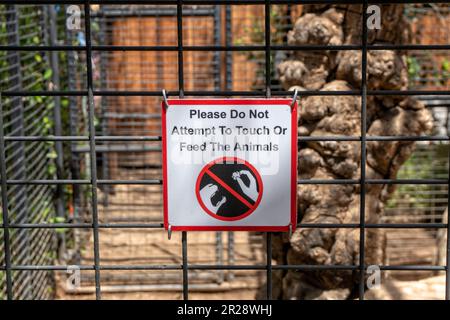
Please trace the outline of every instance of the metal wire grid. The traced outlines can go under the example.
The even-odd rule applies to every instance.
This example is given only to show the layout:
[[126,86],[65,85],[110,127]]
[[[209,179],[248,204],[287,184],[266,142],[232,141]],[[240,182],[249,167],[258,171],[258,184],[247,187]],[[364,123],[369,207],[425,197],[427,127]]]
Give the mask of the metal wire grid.
[[[101,5],[91,11],[92,22],[95,26],[92,39],[94,44],[133,45],[172,45],[177,43],[176,6],[157,6],[153,5],[131,6],[115,6]],[[160,88],[177,89],[177,53],[168,54],[164,52],[135,52],[101,51],[93,54],[96,69],[94,85],[105,90],[149,90]],[[160,134],[160,117],[157,107],[160,97],[135,97],[126,100],[120,97],[98,97],[101,111],[96,113],[102,128],[97,127],[97,135],[119,135]],[[102,186],[99,196],[99,218],[101,222],[141,222],[151,223],[160,221],[162,202],[160,186],[126,186]],[[98,144],[97,149],[101,166],[100,177],[110,179],[147,179],[161,176],[160,146],[156,143],[128,142],[118,142]],[[156,229],[144,236],[142,230],[130,230],[121,233],[125,239],[119,252],[115,246],[106,244],[106,239],[111,235],[107,232],[100,234],[102,257],[116,259],[122,263],[137,261],[141,263],[171,263],[175,260],[170,242],[165,249],[165,257],[152,239],[161,234],[161,230]],[[195,45],[216,44],[222,43],[220,6],[194,6],[183,7],[183,35],[185,43]],[[186,85],[203,90],[218,90],[222,85],[220,52],[196,52],[185,55],[184,74]],[[225,245],[222,233],[205,236],[201,242],[196,238],[190,242],[190,260],[200,260],[206,263],[230,263],[234,257],[233,246],[235,237],[231,232]],[[102,277],[105,288],[111,283],[115,290],[124,290],[138,286],[144,288],[178,289],[179,279],[172,273],[164,273],[155,280],[152,276],[135,273],[126,275],[119,272],[103,272]],[[189,274],[189,278],[195,288],[211,288],[222,283],[226,275],[229,280],[233,275],[222,270],[211,272],[203,271]],[[206,245],[210,240],[215,242],[214,258],[196,251],[197,247]],[[140,247],[154,247],[154,253],[144,260],[144,251],[136,252],[134,244],[140,238]],[[87,145],[75,146],[73,151],[83,155],[90,150]],[[79,106],[73,103],[74,113]],[[86,254],[81,254],[81,260],[86,259]],[[117,285],[118,280],[125,284]]]
[[[448,191],[446,185],[403,185],[398,187],[386,204],[381,223],[441,223],[446,221],[446,215]],[[425,229],[417,230],[412,236],[408,229],[391,229],[386,231],[386,247],[385,258],[390,264],[403,265],[419,264],[428,265],[445,265],[445,229]],[[407,178],[413,176],[424,178],[432,177],[438,179],[445,179],[448,174],[448,143],[444,141],[421,141],[416,144],[414,153],[402,166],[397,174],[397,178]],[[430,97],[420,100],[432,111],[434,118],[434,134],[447,134],[449,130],[449,100],[442,97]],[[396,279],[409,279],[413,277],[430,276],[437,272],[425,271],[420,274],[416,272],[403,272],[394,274]]]
[[[448,189],[446,185],[403,185],[398,187],[387,203],[380,221],[384,223],[444,223],[444,214],[446,214]],[[411,234],[410,230],[404,229],[391,229],[386,231],[385,263],[400,265],[420,264],[425,265],[436,265],[443,264],[442,247],[443,246],[441,234],[444,229],[421,229]],[[448,144],[441,142],[421,142],[416,144],[416,149],[411,157],[402,167],[397,174],[397,178],[405,178],[415,176],[424,178],[429,177],[440,179],[445,179],[448,175],[447,171],[448,165],[447,152]],[[403,272],[395,274],[395,278],[410,279],[415,276],[421,276],[416,272]],[[421,274],[425,275],[432,275],[436,273],[428,271]]]
[[[6,187],[2,184],[2,223],[7,217],[12,224],[34,223],[52,219],[56,215],[53,203],[54,188],[49,185],[18,185]],[[52,118],[54,103],[51,98],[31,97],[23,99],[17,96],[0,98],[2,107],[1,114],[1,134],[14,135],[47,135],[49,122]],[[37,141],[14,141],[2,147],[2,177],[13,179],[22,179],[28,176],[37,179],[51,179],[56,176],[50,171],[56,164],[50,155],[54,151],[53,142],[44,143]],[[45,90],[46,82],[41,76],[50,68],[49,56],[33,52],[21,53],[13,51],[1,51],[0,90]],[[37,10],[32,6],[23,6],[19,8],[11,4],[1,7],[0,18],[4,29],[0,37],[1,45],[11,44],[24,45],[42,43],[46,34],[44,30],[48,21],[47,11]],[[55,251],[56,240],[52,231],[43,229],[18,229],[3,233],[4,238],[9,234],[9,252],[5,249],[0,252],[0,261],[10,260],[13,264],[45,264],[52,263],[51,253]],[[14,274],[16,284],[11,295],[16,299],[28,299],[45,298],[50,296],[49,288],[53,287],[51,274],[41,271],[37,272],[27,271]],[[0,285],[6,284],[3,276]]]
[[[450,35],[443,30],[449,30],[450,26],[450,21],[449,17],[450,9],[448,5],[440,5],[431,3],[425,6],[412,4],[405,7],[405,16],[410,22],[412,26],[412,31],[414,34],[411,40],[413,44],[446,43],[450,43]],[[450,85],[448,66],[448,52],[435,52],[424,50],[426,51],[411,51],[408,55],[410,87],[415,89],[434,88],[448,89]]]
[[[98,202],[97,185],[134,184],[158,185],[164,183],[159,179],[133,180],[118,180],[98,179],[96,168],[96,142],[105,141],[160,141],[160,136],[96,136],[94,125],[94,96],[160,96],[160,91],[114,92],[103,90],[94,90],[92,72],[92,51],[116,50],[137,51],[174,51],[178,53],[178,90],[169,92],[170,95],[185,96],[283,96],[291,94],[285,91],[271,91],[270,55],[272,50],[362,50],[362,69],[367,70],[367,50],[391,49],[396,50],[419,50],[423,49],[436,50],[450,50],[450,45],[367,45],[367,25],[362,22],[362,45],[331,46],[292,46],[272,45],[270,39],[270,16],[271,4],[288,2],[275,0],[257,1],[217,1],[213,4],[265,4],[265,44],[261,46],[183,46],[183,17],[182,13],[184,4],[204,4],[209,2],[203,1],[177,0],[179,1],[135,1],[140,4],[177,4],[177,46],[94,46],[91,41],[90,4],[119,3],[121,1],[70,1],[70,3],[84,3],[86,46],[0,46],[3,51],[32,51],[39,50],[58,51],[81,50],[86,52],[87,74],[87,89],[66,91],[36,91],[18,90],[2,92],[3,97],[32,96],[58,96],[87,97],[89,104],[89,134],[85,136],[6,136],[2,130],[0,137],[0,144],[3,150],[6,141],[89,141],[91,165],[91,179],[7,179],[4,151],[1,156],[3,215],[4,244],[5,248],[5,265],[0,268],[6,272],[8,300],[13,298],[11,280],[13,271],[39,270],[66,270],[68,266],[44,265],[16,265],[11,262],[9,231],[18,229],[65,228],[86,228],[92,230],[94,238],[94,265],[81,265],[80,270],[95,270],[96,298],[101,299],[100,270],[183,270],[183,297],[187,300],[189,291],[188,274],[190,270],[265,270],[267,274],[267,298],[270,299],[272,294],[272,271],[292,269],[303,270],[354,270],[360,273],[359,294],[360,299],[364,299],[364,274],[366,267],[364,259],[365,230],[369,228],[434,228],[447,230],[447,250],[446,265],[436,266],[381,266],[381,270],[426,270],[446,272],[446,299],[450,298],[449,247],[449,231],[448,224],[440,223],[422,223],[370,224],[365,222],[365,185],[370,184],[411,184],[449,185],[449,179],[379,179],[365,179],[365,166],[361,166],[360,179],[316,180],[299,180],[298,184],[359,184],[361,192],[360,223],[348,224],[298,224],[302,228],[358,228],[360,232],[360,265],[272,265],[271,233],[267,233],[267,263],[263,265],[194,265],[188,263],[187,240],[187,232],[182,232],[182,254],[183,260],[181,265],[130,265],[122,266],[101,264],[98,235],[100,228],[162,228],[162,223],[126,224],[117,224],[99,223],[97,209]],[[266,69],[265,78],[266,87],[264,91],[186,91],[184,83],[183,51],[205,51],[205,50],[228,51],[242,51],[251,50],[264,52],[266,58],[265,65]],[[62,185],[60,184],[87,185],[92,188],[92,223],[67,224],[63,223],[50,224],[32,223],[21,224],[8,221],[8,213],[6,187],[12,185]],[[366,99],[368,95],[450,95],[450,91],[436,90],[420,91],[416,90],[406,91],[387,90],[379,91],[366,90],[366,72],[363,73],[361,90],[334,92],[303,91],[300,96],[321,95],[348,95],[361,96],[362,102],[361,121],[362,125],[360,137],[299,137],[299,141],[361,141],[361,162],[365,164],[365,151],[367,141],[449,141],[447,136],[418,137],[366,136]],[[362,18],[365,22],[368,1],[358,1],[363,4]],[[45,1],[45,3],[69,3],[65,1]],[[6,3],[21,3],[24,1],[2,1]],[[302,1],[304,5],[318,1]]]

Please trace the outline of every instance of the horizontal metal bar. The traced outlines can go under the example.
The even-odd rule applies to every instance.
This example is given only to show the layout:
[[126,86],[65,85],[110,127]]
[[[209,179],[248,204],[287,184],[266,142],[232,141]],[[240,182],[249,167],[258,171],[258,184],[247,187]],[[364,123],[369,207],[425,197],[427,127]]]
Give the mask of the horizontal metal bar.
[[359,184],[361,180],[355,179],[309,179],[311,180],[303,179],[298,179],[297,182],[298,185],[309,185],[313,184],[324,185],[340,185]]
[[[312,270],[310,271],[317,270],[358,270],[360,267],[357,265],[341,265],[343,266],[335,265],[331,266],[327,265],[273,265],[271,268],[281,270]],[[439,266],[417,265],[410,265],[408,266],[379,266],[380,270],[410,271],[414,270],[415,271],[445,271],[447,267],[443,266]],[[369,266],[365,266],[366,269]]]
[[412,265],[408,266],[379,266],[380,270],[403,271],[444,271],[446,270],[446,266],[421,266]]
[[[361,50],[363,45],[269,45],[271,51],[340,51]],[[57,45],[53,46],[45,45],[28,45],[24,46],[18,45],[0,45],[0,50],[5,51],[83,51],[87,50],[87,46],[75,45]],[[232,46],[212,45],[183,46],[183,51],[220,51],[229,52],[252,51],[262,51],[266,50],[266,46],[262,45],[236,45]],[[93,51],[145,51],[177,51],[179,47],[170,45],[162,46],[157,46],[103,45],[95,45],[91,47]],[[437,44],[423,45],[400,45],[369,45],[367,50],[407,50],[411,51],[418,50],[450,50],[450,45]]]
[[[358,268],[358,266],[350,265],[271,265],[272,269],[284,270],[291,269],[314,270],[353,270]],[[188,269],[193,270],[266,270],[268,265],[188,265]]]
[[[8,226],[11,229],[86,229],[93,228],[93,223],[15,223]],[[380,229],[444,229],[448,227],[448,224],[442,223],[380,223],[376,224],[365,224],[365,228]],[[160,229],[164,228],[163,222],[159,223],[99,223],[99,228],[106,229]],[[334,229],[347,228],[360,228],[361,224],[357,223],[299,223],[296,228],[309,228],[314,229],[319,228],[330,228]],[[0,224],[0,229],[4,227],[4,225]]]
[[369,184],[400,184],[404,185],[404,184],[408,185],[425,184],[440,185],[449,183],[449,179],[365,179],[366,183]]
[[[25,223],[23,224],[10,224],[10,228],[17,229],[78,229],[86,229],[93,228],[93,223],[30,223]],[[157,229],[164,228],[164,224],[162,223],[103,223],[99,223],[98,227],[105,229],[130,229],[134,228],[139,229],[143,228],[148,229]],[[0,225],[0,228],[3,228],[3,225]]]
[[[177,270],[181,269],[181,264],[180,266],[176,265],[120,265],[112,266],[100,265],[98,268],[101,270]],[[24,271],[64,271],[74,267],[74,265],[67,266],[59,265],[16,265],[11,268],[11,270]],[[94,265],[77,265],[75,266],[81,270],[94,270]],[[3,270],[3,266],[1,266],[0,270]]]
[[[89,141],[89,137],[85,136],[6,136],[4,141]],[[367,136],[366,141],[449,141],[450,137],[446,136]],[[119,142],[124,141],[162,141],[162,136],[96,136],[95,141],[109,141],[113,142],[115,141]],[[298,140],[307,142],[322,141],[361,141],[361,137],[357,136],[298,136]]]
[[97,141],[161,141],[163,137],[159,136],[96,136],[95,139]]
[[60,180],[9,180],[8,179],[7,184],[12,185],[57,185],[64,184],[83,185],[87,185],[92,183],[91,180],[86,180],[88,179],[82,180],[66,179],[62,179]]
[[46,45],[28,45],[24,46],[18,45],[0,45],[0,50],[5,51],[84,51],[88,48],[86,46],[68,45],[56,45],[52,46]]
[[[4,141],[89,141],[89,136],[7,136]],[[118,141],[161,141],[162,137],[160,136],[95,136],[94,140],[97,141],[113,141],[111,142]]]
[[[368,90],[366,95],[375,96],[434,96],[439,95],[446,96],[450,96],[450,90]],[[203,97],[233,97],[237,96],[250,97],[265,97],[265,91],[185,91],[184,96]],[[64,91],[5,91],[1,94],[6,97],[25,96],[86,96],[88,91],[71,91],[68,90]],[[96,96],[148,96],[161,97],[161,91],[119,91],[97,90],[92,93]],[[361,90],[331,91],[306,90],[298,92],[298,96],[361,96]],[[271,96],[291,96],[293,91],[273,91]],[[168,96],[179,96],[179,91],[166,92]]]
[[[62,179],[60,180],[7,180],[7,184],[12,185],[55,185],[64,184],[83,185],[87,185],[92,183],[92,181],[86,179],[82,180],[66,179]],[[109,185],[161,185],[163,181],[158,179],[138,180],[105,180],[99,179],[96,184]]]
[[[448,224],[442,223],[385,223],[369,224],[365,223],[365,228],[378,229],[428,229],[426,228],[433,229],[444,229],[448,227]],[[350,224],[352,223],[345,223],[341,224],[337,223],[332,224],[328,223],[299,223],[296,228],[356,228],[360,228],[361,224],[356,223]]]
[[3,97],[4,96],[12,97],[21,96],[23,97],[28,96],[49,96],[47,97],[56,96],[62,96],[60,97],[69,96],[78,96],[82,97],[83,96],[87,96],[88,93],[87,90],[75,90],[59,91],[54,90],[56,91],[8,91],[2,92]]
[[[119,145],[113,144],[111,145],[104,145],[96,146],[95,150],[97,153],[120,152],[160,152],[162,147],[155,146],[141,145],[131,144]],[[73,152],[82,153],[90,151],[90,146],[86,145],[87,146],[77,146],[72,149]]]
[[[408,184],[412,185],[421,184],[444,185],[448,184],[448,179],[365,179],[365,184]],[[297,184],[303,184],[307,185],[316,184],[325,185],[323,184],[338,185],[359,184],[362,182],[358,179],[308,179],[310,180],[304,179],[299,179]]]
[[5,141],[89,141],[89,138],[86,136],[7,136],[9,137],[5,137]]
[[[4,141],[89,141],[89,137],[85,136],[6,136]],[[365,139],[368,141],[449,141],[450,137],[446,136],[369,136]],[[94,140],[99,141],[161,141],[163,137],[159,136],[96,136]],[[306,142],[311,141],[361,141],[361,137],[357,136],[299,136],[297,140]]]
[[[449,141],[450,137],[446,136],[367,136],[365,141]],[[361,141],[361,136],[299,136],[297,140],[306,142],[311,141]]]
[[450,50],[450,45],[448,44],[431,44],[427,45],[417,44],[398,44],[400,45],[392,44],[375,44],[373,45],[367,45],[367,49],[370,51],[377,50],[406,50],[410,51],[419,50]]
[[[91,14],[91,18],[112,18],[135,17],[157,17],[176,16],[176,8],[172,7],[165,7],[149,8],[145,7],[141,8],[129,8],[125,9],[117,8],[112,8],[108,7],[98,11],[93,11]],[[198,17],[204,17],[213,16],[215,12],[213,8],[189,8],[183,9],[183,17],[189,17],[193,16]]]
[[116,112],[105,112],[105,113],[102,117],[102,118],[111,119],[155,119],[162,119],[161,118],[160,114],[144,113],[136,113]]
[[[442,185],[448,184],[448,179],[365,179],[366,184],[390,184],[415,185],[419,184]],[[48,185],[71,184],[78,185],[89,184],[93,183],[89,180],[78,180],[68,179],[64,180],[7,180],[7,185]],[[337,185],[360,184],[360,179],[354,179],[300,179],[296,182],[300,185],[309,185],[313,184],[322,185]],[[105,180],[99,179],[97,184],[108,185],[161,185],[163,181],[159,179],[137,180]]]
[[[208,4],[225,5],[261,5],[266,3],[265,0],[213,0],[209,1],[201,0],[183,0],[181,4],[190,5],[204,5]],[[126,5],[133,4],[140,5],[146,4],[161,5],[175,5],[180,3],[176,0],[91,0],[90,4],[117,4]],[[271,5],[282,4],[362,4],[364,0],[271,0]],[[1,0],[0,4],[17,4],[21,5],[36,4],[85,4],[86,0],[7,0]],[[447,1],[438,0],[440,1],[411,0],[377,0],[376,4],[409,3],[425,4],[428,3],[447,3]]]
[[98,179],[98,184],[107,185],[114,185],[118,184],[127,185],[162,185],[162,180],[160,179],[137,180],[104,180],[100,179],[99,181]]
[[[359,265],[272,265],[272,269],[277,270],[307,270],[311,271],[318,270],[359,270]],[[12,265],[10,269],[16,271],[65,271],[71,268],[77,267],[81,270],[94,270],[94,265],[72,265],[68,266],[60,265]],[[182,265],[98,265],[99,270],[182,270]],[[266,270],[268,266],[264,265],[187,265],[188,270]],[[379,265],[380,270],[405,271],[445,271],[447,267],[443,266],[413,265],[391,266]],[[6,270],[6,266],[0,266],[0,270]]]
[[416,90],[367,90],[367,95],[372,96],[386,96],[395,95],[402,96],[431,95],[450,95],[450,91],[448,90],[441,91],[437,90],[428,90],[424,91]]

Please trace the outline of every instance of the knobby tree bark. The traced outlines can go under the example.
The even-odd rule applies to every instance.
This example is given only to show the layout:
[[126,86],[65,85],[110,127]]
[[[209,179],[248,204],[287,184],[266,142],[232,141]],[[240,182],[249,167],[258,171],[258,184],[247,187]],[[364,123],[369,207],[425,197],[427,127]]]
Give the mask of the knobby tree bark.
[[[289,58],[278,65],[280,80],[285,89],[337,91],[361,88],[361,51],[300,51],[291,52]],[[285,234],[275,234],[273,244],[273,254],[278,264],[359,265],[359,229],[335,228],[322,229],[300,228],[290,238]],[[288,43],[292,45],[329,45],[362,44],[362,5],[306,5],[301,16],[288,34]],[[357,96],[311,96],[300,100],[299,135],[308,136],[361,136],[361,98]],[[417,136],[432,131],[432,116],[422,103],[406,96],[367,96],[367,136]],[[298,189],[298,221],[305,223],[359,223],[360,185],[301,185]],[[359,272],[344,270],[322,271],[301,271],[289,270],[273,274],[273,297],[281,299],[309,299],[352,298],[359,281]],[[303,142],[299,148],[299,179],[360,179],[361,146],[359,141],[351,142]],[[373,50],[367,53],[367,90],[406,90],[408,82],[406,53],[401,51]],[[385,142],[367,142],[367,161],[365,168],[367,179],[394,179],[400,167],[413,152],[414,143],[405,141]],[[368,44],[400,44],[409,42],[408,24],[403,17],[403,5],[388,5],[381,5],[382,25],[380,30],[368,30]],[[394,190],[395,185],[366,185],[365,222],[376,223],[380,221],[385,203]],[[369,228],[366,232],[366,265],[383,264],[385,238],[382,230]]]

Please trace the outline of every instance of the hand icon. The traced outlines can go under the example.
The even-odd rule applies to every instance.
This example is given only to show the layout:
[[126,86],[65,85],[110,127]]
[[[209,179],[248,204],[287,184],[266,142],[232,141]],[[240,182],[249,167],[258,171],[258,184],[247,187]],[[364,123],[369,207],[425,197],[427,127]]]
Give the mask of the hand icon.
[[[249,171],[245,170],[241,170],[241,171],[233,173],[232,178],[237,181],[240,187],[244,193],[246,195],[254,201],[256,202],[258,195],[256,179],[254,177]],[[250,181],[249,186],[245,185],[241,178],[241,175],[245,175],[249,180]]]
[[208,210],[215,214],[219,209],[226,201],[226,197],[222,195],[222,199],[215,205],[213,205],[212,200],[212,198],[218,190],[218,186],[211,184],[207,184],[207,185],[203,187],[200,191],[200,196]]

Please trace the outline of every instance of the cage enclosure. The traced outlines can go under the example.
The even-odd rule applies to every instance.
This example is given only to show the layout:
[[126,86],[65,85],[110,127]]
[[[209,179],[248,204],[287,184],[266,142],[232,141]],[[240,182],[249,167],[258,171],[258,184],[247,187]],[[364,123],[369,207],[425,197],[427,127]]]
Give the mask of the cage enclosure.
[[[383,13],[396,15],[411,30],[406,40],[382,43],[377,36],[396,37],[367,29],[368,1],[348,5],[339,0],[320,5],[310,1],[163,1],[148,1],[118,1],[118,5],[99,1],[45,1],[41,4],[23,1],[0,1],[1,206],[0,299],[159,298],[249,299],[258,298],[414,298],[405,293],[395,296],[412,282],[439,287],[438,293],[427,293],[432,298],[449,298],[448,218],[450,69],[450,12],[447,4],[386,3],[380,6]],[[302,110],[298,146],[301,155],[299,171],[299,233],[287,240],[286,235],[251,232],[209,232],[175,233],[170,241],[162,224],[162,195],[160,106],[163,88],[172,97],[290,97],[297,86]],[[357,125],[347,134],[330,134],[321,120],[332,115],[333,103],[344,97],[352,99],[351,117]],[[341,231],[355,234],[353,263],[347,264],[336,258],[316,262],[323,249],[329,257]],[[375,292],[365,287],[366,271],[375,245],[380,252],[379,264],[386,286]],[[377,57],[383,55],[381,69],[390,63],[389,54],[395,55],[392,74],[386,83],[394,84],[397,70],[407,82],[398,87],[378,87]],[[346,71],[337,67],[347,54],[353,58],[354,83],[336,83]],[[376,131],[371,125],[377,120],[386,123],[404,111],[401,124],[410,131],[392,129]],[[323,43],[312,35],[314,27],[340,31],[339,41]],[[307,258],[291,253],[305,238],[315,242]],[[351,157],[356,164],[350,175],[334,167]],[[354,206],[333,205],[341,195],[348,196],[343,188],[349,188]],[[417,117],[409,115],[421,108],[430,115],[419,130]],[[324,220],[305,219],[315,204],[320,203],[317,215],[331,217]],[[342,276],[351,278],[352,286],[327,281]],[[371,175],[373,163],[393,170]],[[352,218],[339,220],[339,210],[352,213]],[[80,272],[80,285],[72,286],[73,274]],[[368,206],[376,193],[378,209]],[[304,44],[301,32],[312,32]],[[325,105],[323,115],[311,114]],[[387,150],[384,157],[376,154],[373,150]],[[411,105],[398,107],[405,98]],[[297,293],[285,290],[298,285]],[[309,172],[314,167],[324,175]],[[371,239],[373,230],[381,234]],[[360,32],[353,39],[351,30]]]

